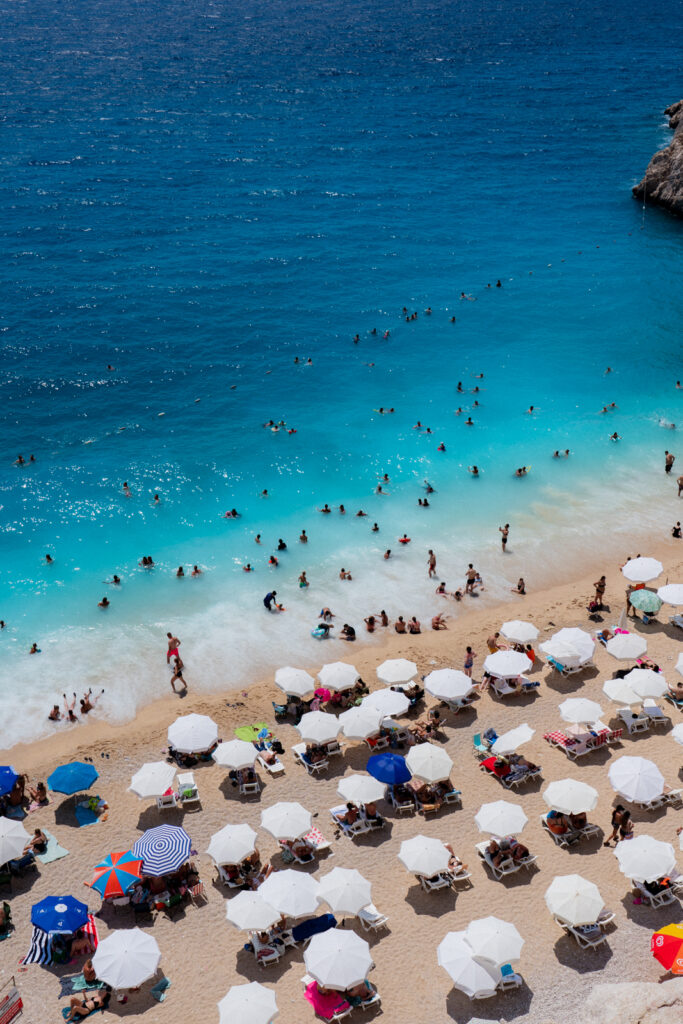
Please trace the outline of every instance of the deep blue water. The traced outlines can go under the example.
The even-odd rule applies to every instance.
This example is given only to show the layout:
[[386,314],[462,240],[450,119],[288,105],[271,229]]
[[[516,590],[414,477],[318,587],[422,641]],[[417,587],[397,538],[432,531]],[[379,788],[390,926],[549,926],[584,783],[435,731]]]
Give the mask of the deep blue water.
[[[500,594],[517,575],[554,565],[557,534],[598,545],[604,515],[626,532],[654,515],[633,501],[644,482],[667,522],[677,507],[660,471],[663,449],[674,442],[658,421],[683,419],[675,378],[681,376],[681,224],[659,211],[644,211],[629,196],[653,152],[669,138],[661,109],[681,96],[681,4],[426,3],[244,3],[0,2],[1,166],[0,183],[0,405],[2,417],[0,615],[9,624],[0,638],[8,690],[18,679],[29,696],[26,735],[68,669],[76,684],[100,677],[125,694],[126,712],[166,687],[157,648],[168,624],[183,631],[197,686],[248,680],[276,661],[314,658],[308,633],[320,604],[331,603],[356,624],[378,602],[425,615],[431,606],[423,569],[426,547],[436,546],[450,586],[475,554]],[[280,535],[291,544],[276,577],[290,615],[264,624],[260,599],[274,577],[264,563]],[[367,520],[316,515],[323,501],[365,508],[383,529],[373,538]],[[499,567],[496,526],[510,520],[520,559]],[[405,528],[417,543],[394,564],[380,557]],[[95,607],[114,571],[125,580],[106,614]],[[439,489],[427,514],[415,508],[425,476]],[[176,581],[171,570],[180,563],[209,569],[201,580]],[[273,435],[260,425],[283,417],[298,433]],[[357,573],[352,594],[336,581],[344,561]],[[480,410],[454,386],[473,387],[482,371]],[[378,473],[391,473],[390,498],[372,495]],[[160,568],[150,576],[135,568],[141,554],[152,553]],[[303,526],[312,538],[304,557],[295,540]],[[39,667],[25,652],[35,639],[44,653]],[[19,451],[38,460],[24,470],[12,466]],[[295,579],[304,567],[314,585],[300,593]],[[533,465],[524,482],[510,475],[519,464]],[[225,523],[220,514],[234,505],[243,519]],[[433,436],[411,430],[417,418],[433,427]],[[557,447],[572,449],[570,461],[549,458]],[[401,307],[421,311],[417,322],[405,323]],[[483,467],[480,481],[467,476],[471,462]],[[240,571],[246,560],[258,566],[253,578]],[[620,409],[605,416],[598,411],[613,400]],[[395,406],[393,416],[372,414],[380,406]]]

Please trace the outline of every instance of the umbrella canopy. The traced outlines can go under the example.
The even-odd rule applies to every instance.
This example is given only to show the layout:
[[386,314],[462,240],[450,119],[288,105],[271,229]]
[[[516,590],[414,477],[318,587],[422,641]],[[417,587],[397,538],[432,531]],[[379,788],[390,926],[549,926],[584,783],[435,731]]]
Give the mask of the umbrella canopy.
[[586,631],[577,627],[565,627],[556,632],[551,639],[563,644],[568,645],[579,653],[579,664],[589,661],[593,656],[595,648],[595,639]]
[[193,713],[179,718],[169,726],[167,733],[168,742],[172,748],[182,753],[202,752],[208,750],[218,740],[218,725],[208,716]]
[[326,902],[334,913],[355,915],[371,902],[371,884],[358,870],[335,867],[326,875],[321,878],[319,884],[319,896],[321,900]]
[[143,871],[145,875],[156,877],[172,873],[177,870],[189,859],[192,846],[191,839],[184,829],[178,826],[162,825],[146,831],[134,844],[132,848],[132,853],[143,861]]
[[238,865],[247,857],[254,852],[255,848],[257,833],[246,823],[228,824],[212,836],[207,850],[208,854],[217,865]]
[[619,862],[621,872],[630,879],[643,882],[654,881],[671,874],[676,868],[675,852],[671,844],[657,840],[647,835],[640,835],[633,839],[621,841],[617,845],[614,852]]
[[319,883],[312,876],[289,869],[272,873],[259,887],[259,893],[264,901],[286,916],[295,918],[312,915],[317,910],[319,901],[318,897]]
[[226,919],[239,930],[252,931],[264,931],[272,927],[280,918],[280,912],[264,900],[260,892],[242,891],[226,903]]
[[506,755],[512,753],[521,745],[527,742],[533,737],[535,730],[531,729],[529,725],[525,723],[504,733],[496,739],[491,748],[492,753],[499,755]]
[[542,795],[547,806],[564,814],[577,814],[586,813],[594,809],[598,800],[598,791],[588,784],[569,778],[549,783]]
[[96,951],[92,958],[93,967],[99,979],[116,989],[137,988],[148,979],[156,974],[162,956],[156,940],[136,927],[132,929],[119,929],[100,942]]
[[19,820],[4,817],[0,817],[0,864],[4,865],[11,860],[21,858],[24,848],[29,841],[31,837]]
[[417,835],[401,843],[398,858],[410,873],[431,877],[442,871],[446,870],[451,855],[445,845],[438,839]]
[[156,798],[167,792],[172,785],[176,774],[176,766],[163,761],[144,763],[132,778],[129,790],[142,799]]
[[654,558],[646,557],[638,557],[629,560],[622,568],[622,575],[631,582],[646,583],[660,576],[663,571],[663,564]]
[[218,1002],[219,1018],[219,1024],[270,1024],[279,1013],[274,992],[257,982],[251,982],[231,987],[224,998]]
[[494,916],[490,916],[485,918],[472,921],[465,930],[464,939],[471,948],[474,956],[480,961],[484,961],[495,967],[501,967],[504,963],[519,961],[524,940],[515,925],[501,920]]
[[500,631],[505,638],[516,643],[529,643],[537,639],[539,631],[532,623],[521,620],[513,620],[502,623]]
[[360,804],[371,802],[384,798],[386,788],[384,784],[369,775],[354,774],[341,779],[336,791],[347,801]]
[[410,706],[409,698],[402,692],[389,689],[385,689],[376,691],[363,700],[363,704],[371,708],[379,710],[382,714],[388,716],[401,715],[406,713]]
[[673,583],[658,588],[657,594],[663,602],[676,606],[683,605],[683,583]]
[[576,874],[571,875],[556,876],[546,891],[545,896],[546,904],[551,914],[556,915],[573,926],[595,923],[604,906],[604,902],[596,885]]
[[275,674],[275,683],[283,692],[303,698],[313,694],[315,689],[315,679],[303,670],[290,667],[284,667],[277,670]]
[[312,819],[311,814],[299,802],[279,802],[263,810],[261,816],[261,825],[277,839],[292,840],[298,839],[311,829]]
[[354,666],[339,661],[324,665],[318,674],[318,678],[323,686],[328,687],[333,690],[341,691],[353,687],[360,676]]
[[603,691],[613,702],[621,705],[632,706],[642,703],[642,698],[637,695],[629,685],[622,678],[607,680],[603,685]]
[[377,667],[377,675],[380,680],[387,684],[393,684],[411,681],[417,673],[417,667],[415,663],[406,659],[400,658],[387,660]]
[[676,975],[683,975],[683,924],[670,924],[656,931],[651,938],[651,953],[665,969]]
[[18,775],[12,766],[0,766],[0,796],[5,795],[11,792],[18,777]]
[[338,721],[342,728],[343,735],[351,739],[364,739],[379,732],[382,719],[385,715],[377,709],[368,705],[363,701],[360,705],[352,707],[340,715]]
[[412,775],[429,784],[447,780],[453,767],[453,761],[444,749],[428,742],[411,747],[406,757],[406,764]]
[[619,660],[632,660],[643,655],[647,650],[647,641],[638,635],[633,633],[618,633],[607,642],[606,647],[607,652]]
[[599,704],[591,700],[579,697],[580,698],[570,698],[562,702],[559,706],[559,710],[563,721],[574,723],[592,723],[597,721],[601,718],[603,711]]
[[92,764],[81,762],[72,762],[60,766],[48,776],[47,782],[49,788],[53,791],[69,795],[77,793],[89,788],[98,778],[98,773]]
[[656,765],[650,760],[640,757],[624,755],[612,763],[608,771],[608,775],[614,790],[628,801],[633,802],[647,802],[661,795],[664,789],[664,778]]
[[495,994],[500,978],[500,970],[495,969],[491,964],[485,965],[474,959],[470,945],[464,940],[465,931],[448,933],[439,945],[437,951],[438,964],[445,969],[451,978],[455,987],[470,997],[477,995],[482,996]]
[[305,713],[296,727],[304,741],[316,743],[327,743],[336,739],[340,729],[339,721],[335,715],[317,710]]
[[683,675],[683,652],[678,657],[675,668],[679,674]]
[[638,668],[631,671],[624,678],[624,682],[641,698],[655,698],[664,696],[668,691],[666,680],[663,674],[649,669]]
[[509,835],[515,836],[522,831],[528,820],[527,816],[521,806],[502,800],[483,804],[475,816],[475,823],[480,832],[487,833],[494,837],[505,837]]
[[683,745],[683,722],[673,727],[670,735],[679,744]]
[[235,771],[253,766],[258,753],[253,744],[241,739],[234,739],[218,744],[212,755],[214,761],[222,766]]
[[473,680],[460,670],[447,668],[433,671],[426,676],[424,682],[426,691],[436,698],[442,700],[460,700],[470,694],[474,687]]
[[581,662],[581,655],[578,649],[568,643],[562,642],[552,637],[551,639],[539,645],[539,650],[562,665],[569,668],[574,668],[580,666]]
[[71,896],[57,896],[55,897],[47,897],[32,907],[31,914],[31,923],[43,931],[69,934],[75,932],[88,922],[88,906]]
[[389,785],[401,784],[409,781],[412,776],[404,758],[398,755],[388,752],[383,752],[369,758],[366,768],[369,774],[379,781]]
[[507,650],[500,650],[487,656],[483,664],[484,671],[494,677],[501,678],[515,677],[529,670],[530,662],[526,655],[515,651]]
[[324,987],[343,991],[361,983],[367,976],[372,966],[372,959],[368,943],[352,931],[343,931],[339,929],[332,929],[313,936],[304,954],[305,968],[317,982]]
[[650,590],[645,589],[636,591],[630,595],[629,602],[632,606],[648,614],[656,614],[662,607],[662,599],[654,592]]
[[142,877],[142,860],[129,851],[111,853],[95,866],[93,881],[89,884],[104,898],[112,898],[124,896]]

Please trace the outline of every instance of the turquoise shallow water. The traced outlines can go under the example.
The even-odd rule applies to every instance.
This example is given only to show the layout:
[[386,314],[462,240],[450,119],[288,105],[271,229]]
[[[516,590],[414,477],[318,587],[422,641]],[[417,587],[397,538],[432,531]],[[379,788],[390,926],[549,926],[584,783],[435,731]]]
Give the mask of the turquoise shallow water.
[[[537,585],[568,565],[635,531],[664,529],[678,508],[661,470],[664,448],[677,444],[659,420],[682,421],[681,400],[681,225],[658,211],[642,211],[629,189],[668,134],[660,109],[680,96],[680,53],[667,45],[681,9],[579,5],[570,11],[540,3],[415,3],[407,16],[398,4],[145,4],[88,1],[73,9],[42,0],[1,5],[3,104],[0,345],[2,422],[0,604],[3,701],[23,701],[18,737],[36,735],[52,695],[105,677],[108,715],[123,716],[167,687],[162,637],[172,625],[184,638],[191,682],[209,688],[249,680],[280,661],[316,659],[308,632],[322,603],[356,625],[381,603],[391,613],[428,615],[433,602],[423,567],[431,545],[450,587],[474,557],[495,596],[504,594],[521,571]],[[289,611],[278,619],[265,619],[260,599],[275,580]],[[372,519],[319,516],[314,509],[324,502],[364,508]],[[512,522],[512,559],[500,563],[496,526]],[[105,614],[96,607],[114,571],[125,581]],[[386,564],[380,554],[406,529],[414,543]],[[276,571],[265,564],[280,536],[291,545]],[[416,507],[425,477],[438,489],[427,512]],[[202,579],[174,579],[179,563],[206,567]],[[284,418],[298,433],[269,433],[260,424]],[[37,463],[20,471],[11,464],[18,453],[36,452]],[[373,495],[379,473],[390,473],[389,498]],[[146,552],[158,562],[155,574],[136,569]],[[480,395],[456,393],[458,380],[469,390],[484,371]],[[341,564],[355,572],[352,586],[337,581]],[[461,404],[475,418],[471,429],[453,411]],[[313,583],[305,593],[295,583],[303,568]],[[550,452],[567,446],[572,458],[554,462]],[[302,526],[312,538],[306,550],[295,543]],[[524,481],[511,476],[521,463],[533,466]],[[234,523],[221,518],[234,505],[244,514]],[[411,429],[418,418],[434,430],[430,436]],[[39,660],[25,654],[35,639],[43,652]],[[472,462],[484,470],[478,481],[466,474]],[[421,315],[406,324],[402,306]]]

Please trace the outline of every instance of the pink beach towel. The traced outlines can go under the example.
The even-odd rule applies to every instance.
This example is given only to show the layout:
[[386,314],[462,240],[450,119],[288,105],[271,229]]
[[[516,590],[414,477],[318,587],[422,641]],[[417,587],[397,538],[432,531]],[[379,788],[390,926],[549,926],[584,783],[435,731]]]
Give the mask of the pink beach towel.
[[313,1007],[316,1014],[330,1021],[334,1014],[348,1009],[350,1005],[338,992],[333,992],[321,993],[318,988],[317,982],[314,981],[309,984],[305,990],[304,995],[306,999]]

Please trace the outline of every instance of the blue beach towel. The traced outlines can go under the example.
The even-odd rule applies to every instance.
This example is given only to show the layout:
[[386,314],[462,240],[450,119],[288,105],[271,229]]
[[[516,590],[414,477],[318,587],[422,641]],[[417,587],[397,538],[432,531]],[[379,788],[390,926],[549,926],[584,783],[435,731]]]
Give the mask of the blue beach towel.
[[150,993],[153,998],[159,1002],[163,1002],[166,997],[168,988],[170,987],[171,983],[170,979],[164,977],[151,989]]

